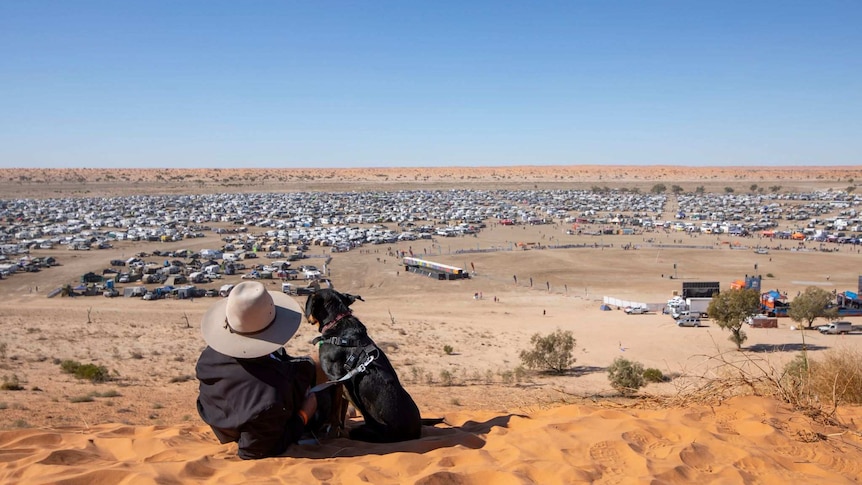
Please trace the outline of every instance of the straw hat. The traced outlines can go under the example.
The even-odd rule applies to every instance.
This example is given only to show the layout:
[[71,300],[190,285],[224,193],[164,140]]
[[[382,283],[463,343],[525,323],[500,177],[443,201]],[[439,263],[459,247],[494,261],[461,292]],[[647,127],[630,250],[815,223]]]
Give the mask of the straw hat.
[[235,286],[228,297],[211,306],[204,316],[201,325],[203,337],[207,344],[215,350],[226,355],[239,358],[252,358],[264,356],[277,350],[285,344],[298,330],[302,316],[302,311],[297,303],[289,296],[282,293],[268,291],[261,282],[242,282]]

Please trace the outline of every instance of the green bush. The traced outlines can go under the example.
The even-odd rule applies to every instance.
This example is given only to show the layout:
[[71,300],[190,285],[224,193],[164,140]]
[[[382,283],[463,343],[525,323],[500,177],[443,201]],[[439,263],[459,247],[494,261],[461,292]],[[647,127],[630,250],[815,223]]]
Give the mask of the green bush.
[[619,356],[608,369],[608,378],[612,387],[617,391],[625,396],[635,395],[638,390],[645,385],[644,378],[644,370],[642,364],[630,361]]
[[532,336],[530,341],[533,346],[533,350],[524,350],[520,352],[520,357],[524,366],[531,369],[540,369],[558,374],[565,374],[577,360],[573,356],[573,352],[576,342],[571,331],[564,331],[558,328],[555,332],[544,337],[537,333]]
[[444,345],[443,350],[445,354],[450,355],[452,354],[454,350],[452,346],[450,345]]
[[60,366],[63,372],[71,374],[80,379],[85,379],[94,382],[105,382],[110,380],[109,370],[103,366],[98,366],[94,364],[82,364],[76,361],[70,360],[65,360],[61,362]]
[[74,374],[81,364],[79,362],[71,360],[62,360],[59,365],[64,373]]
[[666,379],[662,372],[658,369],[652,368],[648,368],[643,371],[643,377],[647,382],[656,383],[662,382],[666,381]]

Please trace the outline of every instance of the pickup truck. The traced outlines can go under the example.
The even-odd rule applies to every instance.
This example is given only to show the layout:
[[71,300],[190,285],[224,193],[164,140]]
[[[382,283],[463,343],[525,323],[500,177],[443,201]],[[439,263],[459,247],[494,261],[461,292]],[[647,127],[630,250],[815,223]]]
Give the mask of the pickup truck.
[[828,324],[830,325],[821,326],[818,328],[821,334],[842,334],[842,335],[850,333],[852,330],[852,326],[851,322],[847,321],[838,321]]

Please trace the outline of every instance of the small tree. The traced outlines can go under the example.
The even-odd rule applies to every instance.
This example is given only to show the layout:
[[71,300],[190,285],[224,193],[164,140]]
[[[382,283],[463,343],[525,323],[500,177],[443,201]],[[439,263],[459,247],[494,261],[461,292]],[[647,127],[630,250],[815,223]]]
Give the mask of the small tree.
[[724,190],[727,194],[734,193],[734,189],[731,187],[730,186],[726,186],[724,189]]
[[530,341],[533,346],[533,350],[521,350],[520,355],[522,363],[530,369],[541,369],[558,374],[563,374],[571,368],[576,361],[573,356],[573,352],[576,342],[571,331],[564,331],[558,328],[555,332],[543,337],[537,333],[532,336]]
[[636,394],[638,390],[646,384],[643,377],[644,371],[643,365],[639,363],[630,361],[621,357],[617,357],[608,369],[608,378],[612,387],[617,391],[626,396]]
[[697,186],[695,190],[695,193],[699,195],[703,195],[705,192],[705,188],[702,184],[701,186]]
[[739,350],[747,337],[742,329],[742,325],[747,317],[756,313],[760,308],[760,296],[758,291],[750,288],[744,289],[732,289],[714,296],[707,310],[708,314],[717,324],[720,328],[731,331],[730,341],[734,342]]
[[815,319],[819,318],[825,318],[831,320],[837,318],[837,310],[833,308],[828,310],[827,307],[832,301],[832,297],[831,293],[821,288],[809,286],[798,296],[792,301],[788,311],[788,315],[793,321],[801,323],[807,323],[807,327],[811,328]]
[[671,191],[674,195],[678,195],[684,191],[684,190],[681,186],[677,185],[672,185],[671,187]]
[[666,185],[662,183],[659,183],[654,185],[651,189],[651,193],[657,194],[661,194],[665,192],[667,189]]

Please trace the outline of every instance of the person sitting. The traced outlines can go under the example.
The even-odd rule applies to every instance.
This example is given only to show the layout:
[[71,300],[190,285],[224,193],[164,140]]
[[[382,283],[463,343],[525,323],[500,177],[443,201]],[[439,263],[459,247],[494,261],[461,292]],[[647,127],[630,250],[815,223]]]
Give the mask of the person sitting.
[[307,392],[315,384],[316,368],[311,358],[290,358],[282,347],[297,331],[302,319],[302,309],[289,295],[268,291],[260,282],[242,282],[234,287],[229,296],[210,307],[202,319],[202,333],[207,346],[200,355],[196,367],[196,375],[199,382],[199,394],[196,405],[200,418],[209,425],[221,443],[238,442],[238,457],[245,459],[258,459],[282,454],[310,428],[310,423],[318,407],[316,394]]

